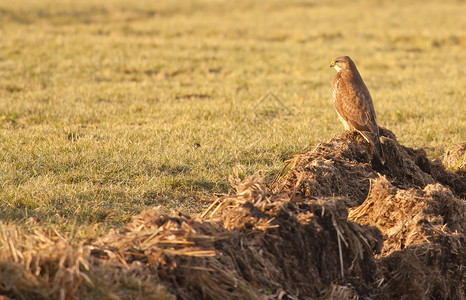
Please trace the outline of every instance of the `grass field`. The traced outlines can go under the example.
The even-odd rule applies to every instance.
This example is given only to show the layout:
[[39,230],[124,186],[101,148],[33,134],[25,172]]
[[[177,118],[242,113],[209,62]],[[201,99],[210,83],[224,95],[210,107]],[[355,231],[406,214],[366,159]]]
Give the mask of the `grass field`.
[[355,61],[373,97],[380,124],[394,132],[402,144],[417,148],[423,147],[433,159],[453,144],[466,140],[466,1],[330,1],[226,1],[216,0],[182,1],[62,1],[2,0],[0,6],[0,219],[31,227],[53,227],[81,238],[96,235],[128,221],[131,216],[148,207],[159,205],[191,214],[201,211],[216,194],[229,192],[228,175],[233,173],[250,174],[261,170],[270,178],[281,168],[286,155],[303,151],[343,130],[334,111],[329,84],[335,71],[328,66],[334,56],[349,55]]

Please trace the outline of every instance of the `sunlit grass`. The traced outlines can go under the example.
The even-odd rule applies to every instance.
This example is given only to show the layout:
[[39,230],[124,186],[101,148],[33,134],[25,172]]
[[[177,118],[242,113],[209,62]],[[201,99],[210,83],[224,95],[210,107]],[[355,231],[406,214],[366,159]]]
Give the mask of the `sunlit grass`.
[[333,109],[329,84],[335,72],[327,66],[334,57],[347,54],[354,59],[373,96],[380,124],[392,130],[403,144],[417,148],[424,147],[432,158],[442,154],[448,146],[466,140],[466,83],[465,64],[466,36],[465,3],[461,1],[370,2],[314,1],[130,1],[114,0],[97,3],[93,1],[5,1],[0,2],[0,191],[2,220],[24,223],[28,218],[41,226],[58,226],[68,230],[77,224],[84,236],[123,224],[134,214],[148,207],[157,205],[191,214],[198,212],[217,194],[229,193],[228,176],[237,165],[242,165],[248,175],[262,169],[269,178],[283,167],[283,160],[291,153],[303,151],[343,130]]

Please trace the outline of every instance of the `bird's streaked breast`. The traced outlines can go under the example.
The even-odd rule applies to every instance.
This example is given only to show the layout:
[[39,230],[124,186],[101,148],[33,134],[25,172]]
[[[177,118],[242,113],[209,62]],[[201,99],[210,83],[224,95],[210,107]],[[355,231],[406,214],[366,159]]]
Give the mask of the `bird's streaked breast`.
[[333,86],[332,93],[334,103],[336,101],[336,97],[339,92],[338,85],[341,79],[341,76],[335,83]]

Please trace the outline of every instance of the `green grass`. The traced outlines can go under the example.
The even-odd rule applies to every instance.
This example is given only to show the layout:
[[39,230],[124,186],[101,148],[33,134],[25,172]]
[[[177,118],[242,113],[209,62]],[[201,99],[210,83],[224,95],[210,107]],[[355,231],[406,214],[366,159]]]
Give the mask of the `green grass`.
[[247,175],[262,169],[269,178],[282,167],[287,154],[303,151],[343,130],[333,108],[329,86],[335,71],[329,68],[330,61],[338,55],[350,55],[355,61],[373,96],[380,124],[393,131],[401,143],[411,147],[425,147],[431,157],[440,156],[450,145],[466,140],[466,75],[465,71],[466,25],[464,1],[357,1],[231,1],[211,0],[189,1],[132,1],[110,0],[100,4],[93,1],[27,0],[3,0],[0,4],[0,214],[3,221],[45,227],[51,226],[86,237],[123,224],[133,215],[148,207],[157,205],[191,214],[201,211],[215,193],[229,193],[228,175],[240,164]]

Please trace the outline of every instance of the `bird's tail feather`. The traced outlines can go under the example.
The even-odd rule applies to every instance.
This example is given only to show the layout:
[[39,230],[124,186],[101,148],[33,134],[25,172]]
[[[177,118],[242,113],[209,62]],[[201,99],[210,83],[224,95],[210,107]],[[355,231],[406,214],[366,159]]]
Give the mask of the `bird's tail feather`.
[[386,161],[382,146],[381,144],[379,135],[371,132],[360,132],[366,139],[367,140],[371,143],[375,150],[375,152],[378,158],[382,164],[385,164]]

